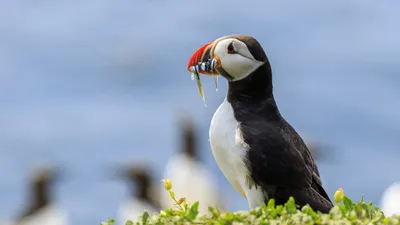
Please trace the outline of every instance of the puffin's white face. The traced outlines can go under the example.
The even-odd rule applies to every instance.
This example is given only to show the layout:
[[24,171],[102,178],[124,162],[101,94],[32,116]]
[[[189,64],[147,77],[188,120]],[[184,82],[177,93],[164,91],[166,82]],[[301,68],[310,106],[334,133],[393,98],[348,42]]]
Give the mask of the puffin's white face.
[[220,68],[216,70],[221,73],[221,68],[232,77],[230,79],[226,77],[229,81],[235,81],[240,80],[248,76],[262,65],[265,63],[257,60],[256,60],[249,50],[245,43],[237,39],[233,38],[221,38],[221,41],[216,40],[216,44],[211,51],[211,58],[219,58]]

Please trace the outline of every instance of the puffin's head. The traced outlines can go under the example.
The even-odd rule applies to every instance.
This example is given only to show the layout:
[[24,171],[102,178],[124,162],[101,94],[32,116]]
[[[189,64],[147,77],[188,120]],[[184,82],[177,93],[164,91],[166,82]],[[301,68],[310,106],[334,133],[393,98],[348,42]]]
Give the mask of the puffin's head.
[[189,72],[196,72],[207,75],[220,75],[227,79],[230,82],[238,81],[248,76],[261,66],[268,61],[266,54],[256,39],[250,36],[237,34],[238,35],[231,35],[219,38],[212,42],[206,44],[196,50],[189,60],[188,67]]

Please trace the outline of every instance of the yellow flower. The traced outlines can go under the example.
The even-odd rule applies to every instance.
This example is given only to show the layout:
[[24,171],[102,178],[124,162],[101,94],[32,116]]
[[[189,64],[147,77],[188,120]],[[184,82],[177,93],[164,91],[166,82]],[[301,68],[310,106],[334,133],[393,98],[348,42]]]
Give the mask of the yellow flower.
[[345,195],[343,190],[344,189],[340,188],[335,192],[334,197],[334,201],[337,203],[342,202],[344,198]]
[[170,190],[172,189],[172,183],[170,179],[166,179],[162,180],[162,181],[164,185],[164,188],[169,191]]

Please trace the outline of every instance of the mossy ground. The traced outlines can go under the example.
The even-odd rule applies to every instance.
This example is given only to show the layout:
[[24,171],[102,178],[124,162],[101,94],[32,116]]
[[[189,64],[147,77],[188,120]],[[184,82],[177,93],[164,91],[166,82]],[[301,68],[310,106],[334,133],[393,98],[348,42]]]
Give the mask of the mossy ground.
[[[159,213],[155,213],[151,215],[145,211],[137,221],[127,221],[125,225],[176,224],[183,225],[188,224],[231,225],[245,225],[249,224],[270,225],[281,224],[286,225],[292,225],[305,224],[309,225],[316,224],[342,224],[349,225],[366,224],[370,225],[375,224],[384,224],[391,225],[400,224],[400,216],[385,217],[382,211],[371,203],[364,202],[363,198],[358,202],[354,202],[344,195],[343,189],[339,189],[335,194],[334,198],[336,204],[327,215],[316,211],[307,205],[300,210],[296,209],[295,201],[292,197],[285,205],[280,205],[276,206],[272,198],[267,205],[248,211],[228,212],[222,211],[209,207],[210,216],[198,214],[199,201],[189,205],[183,197],[176,201],[174,192],[171,189],[171,184],[167,182],[165,186],[171,197],[176,203],[173,208],[163,210]],[[101,225],[114,225],[114,220],[110,219],[106,222],[102,222]]]

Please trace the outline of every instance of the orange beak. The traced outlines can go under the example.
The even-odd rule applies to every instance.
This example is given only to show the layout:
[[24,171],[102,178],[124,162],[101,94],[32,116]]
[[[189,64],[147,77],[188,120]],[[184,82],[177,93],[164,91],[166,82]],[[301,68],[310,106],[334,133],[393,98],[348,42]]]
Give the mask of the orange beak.
[[[187,70],[190,72],[194,72],[193,69],[194,66],[198,66],[198,72],[205,75],[215,75],[215,72],[209,71],[206,65],[204,64],[209,63],[210,63],[212,59],[211,54],[212,54],[213,42],[210,42],[206,44],[197,49],[192,55],[189,60]],[[217,58],[217,64],[220,62]]]

